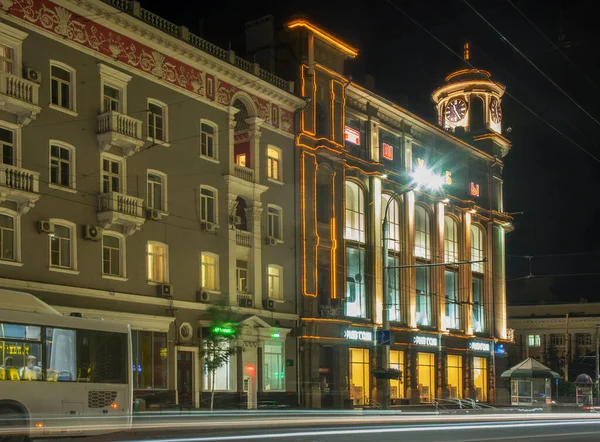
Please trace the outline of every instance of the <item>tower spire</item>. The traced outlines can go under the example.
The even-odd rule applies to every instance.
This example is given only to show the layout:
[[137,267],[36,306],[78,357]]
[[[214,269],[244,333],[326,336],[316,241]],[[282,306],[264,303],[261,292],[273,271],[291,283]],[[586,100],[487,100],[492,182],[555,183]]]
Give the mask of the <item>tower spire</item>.
[[465,42],[463,46],[463,57],[464,61],[470,61],[471,56],[470,51],[470,47],[469,42]]

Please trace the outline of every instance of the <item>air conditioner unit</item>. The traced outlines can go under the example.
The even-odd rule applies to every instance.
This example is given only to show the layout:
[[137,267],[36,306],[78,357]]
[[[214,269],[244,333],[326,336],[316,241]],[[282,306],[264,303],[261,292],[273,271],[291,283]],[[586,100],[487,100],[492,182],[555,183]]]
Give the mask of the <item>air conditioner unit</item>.
[[254,307],[254,303],[253,299],[247,298],[246,301],[246,307],[248,308],[252,308]]
[[203,230],[207,232],[215,232],[217,227],[216,224],[209,222],[203,222],[202,225]]
[[210,295],[208,292],[204,291],[198,291],[196,294],[196,301],[199,302],[208,302],[210,299]]
[[24,75],[25,79],[38,83],[41,83],[41,73],[38,71],[29,68],[25,68],[24,71]]
[[83,233],[84,239],[94,241],[99,241],[102,237],[102,229],[96,226],[92,225],[85,225],[84,227],[84,231]]
[[254,302],[253,304],[253,299],[249,298],[239,298],[238,303],[240,307],[251,308],[253,308]]
[[267,300],[263,300],[263,305],[264,309],[274,311],[276,308],[276,304],[275,300],[271,299],[265,299]]
[[272,237],[266,237],[266,245],[276,245],[278,241],[277,240],[276,238]]
[[241,217],[237,216],[231,216],[231,223],[235,225],[240,225],[241,223]]
[[162,217],[160,212],[154,209],[147,209],[146,214],[146,218],[150,220],[160,220]]
[[160,296],[168,298],[172,298],[173,287],[169,284],[162,284],[158,285],[158,291]]
[[44,233],[53,234],[54,232],[54,227],[50,221],[46,220],[40,220],[38,223],[38,232],[40,233]]

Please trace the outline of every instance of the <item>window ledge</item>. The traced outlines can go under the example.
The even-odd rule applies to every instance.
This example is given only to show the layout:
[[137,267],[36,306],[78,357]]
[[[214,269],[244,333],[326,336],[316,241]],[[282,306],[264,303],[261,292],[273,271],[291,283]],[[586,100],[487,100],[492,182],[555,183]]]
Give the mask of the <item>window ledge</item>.
[[70,109],[64,108],[60,106],[50,103],[49,106],[49,108],[72,116],[76,117],[79,115],[78,112],[74,111]]
[[152,138],[153,137],[147,137],[147,141],[153,144],[154,145],[168,147],[170,147],[171,144],[169,142],[157,140]]
[[58,184],[49,183],[48,186],[52,189],[59,190],[70,193],[75,194],[79,192],[76,189],[64,186],[56,185]]
[[284,182],[273,178],[267,178],[267,181],[280,185],[284,185]]
[[167,281],[158,281],[148,280],[148,285],[155,286],[164,285],[166,285],[171,284]]
[[128,281],[128,278],[126,277],[111,275],[102,274],[102,278],[105,279],[118,281],[122,281],[124,282]]
[[0,265],[7,265],[17,267],[21,267],[25,264],[23,262],[7,260],[0,259]]
[[206,292],[212,295],[220,296],[223,293],[219,290],[211,289],[204,288],[201,288],[200,292]]
[[200,154],[199,157],[204,160],[206,160],[212,162],[216,164],[220,164],[220,161],[217,159]]
[[80,271],[67,268],[62,268],[49,266],[49,271],[53,271],[54,272],[70,274],[75,275],[79,275],[80,273]]

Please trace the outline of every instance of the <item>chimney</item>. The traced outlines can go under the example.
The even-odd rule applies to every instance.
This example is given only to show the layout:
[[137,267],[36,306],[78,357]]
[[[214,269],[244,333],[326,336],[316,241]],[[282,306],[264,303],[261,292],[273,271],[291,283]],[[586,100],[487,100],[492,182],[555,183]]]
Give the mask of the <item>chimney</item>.
[[274,72],[274,59],[273,46],[275,35],[274,19],[272,15],[267,15],[258,19],[246,23],[245,28],[246,57],[248,61],[257,63],[263,68],[270,72]]
[[375,78],[370,74],[365,74],[365,88],[372,92],[375,92]]

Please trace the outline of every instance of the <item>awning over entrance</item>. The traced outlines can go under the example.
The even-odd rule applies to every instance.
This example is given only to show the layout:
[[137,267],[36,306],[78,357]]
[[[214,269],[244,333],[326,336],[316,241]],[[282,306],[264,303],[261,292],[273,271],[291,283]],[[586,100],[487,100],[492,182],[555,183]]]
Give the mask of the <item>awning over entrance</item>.
[[501,377],[504,378],[550,378],[559,379],[560,375],[534,359],[529,358],[502,373]]

